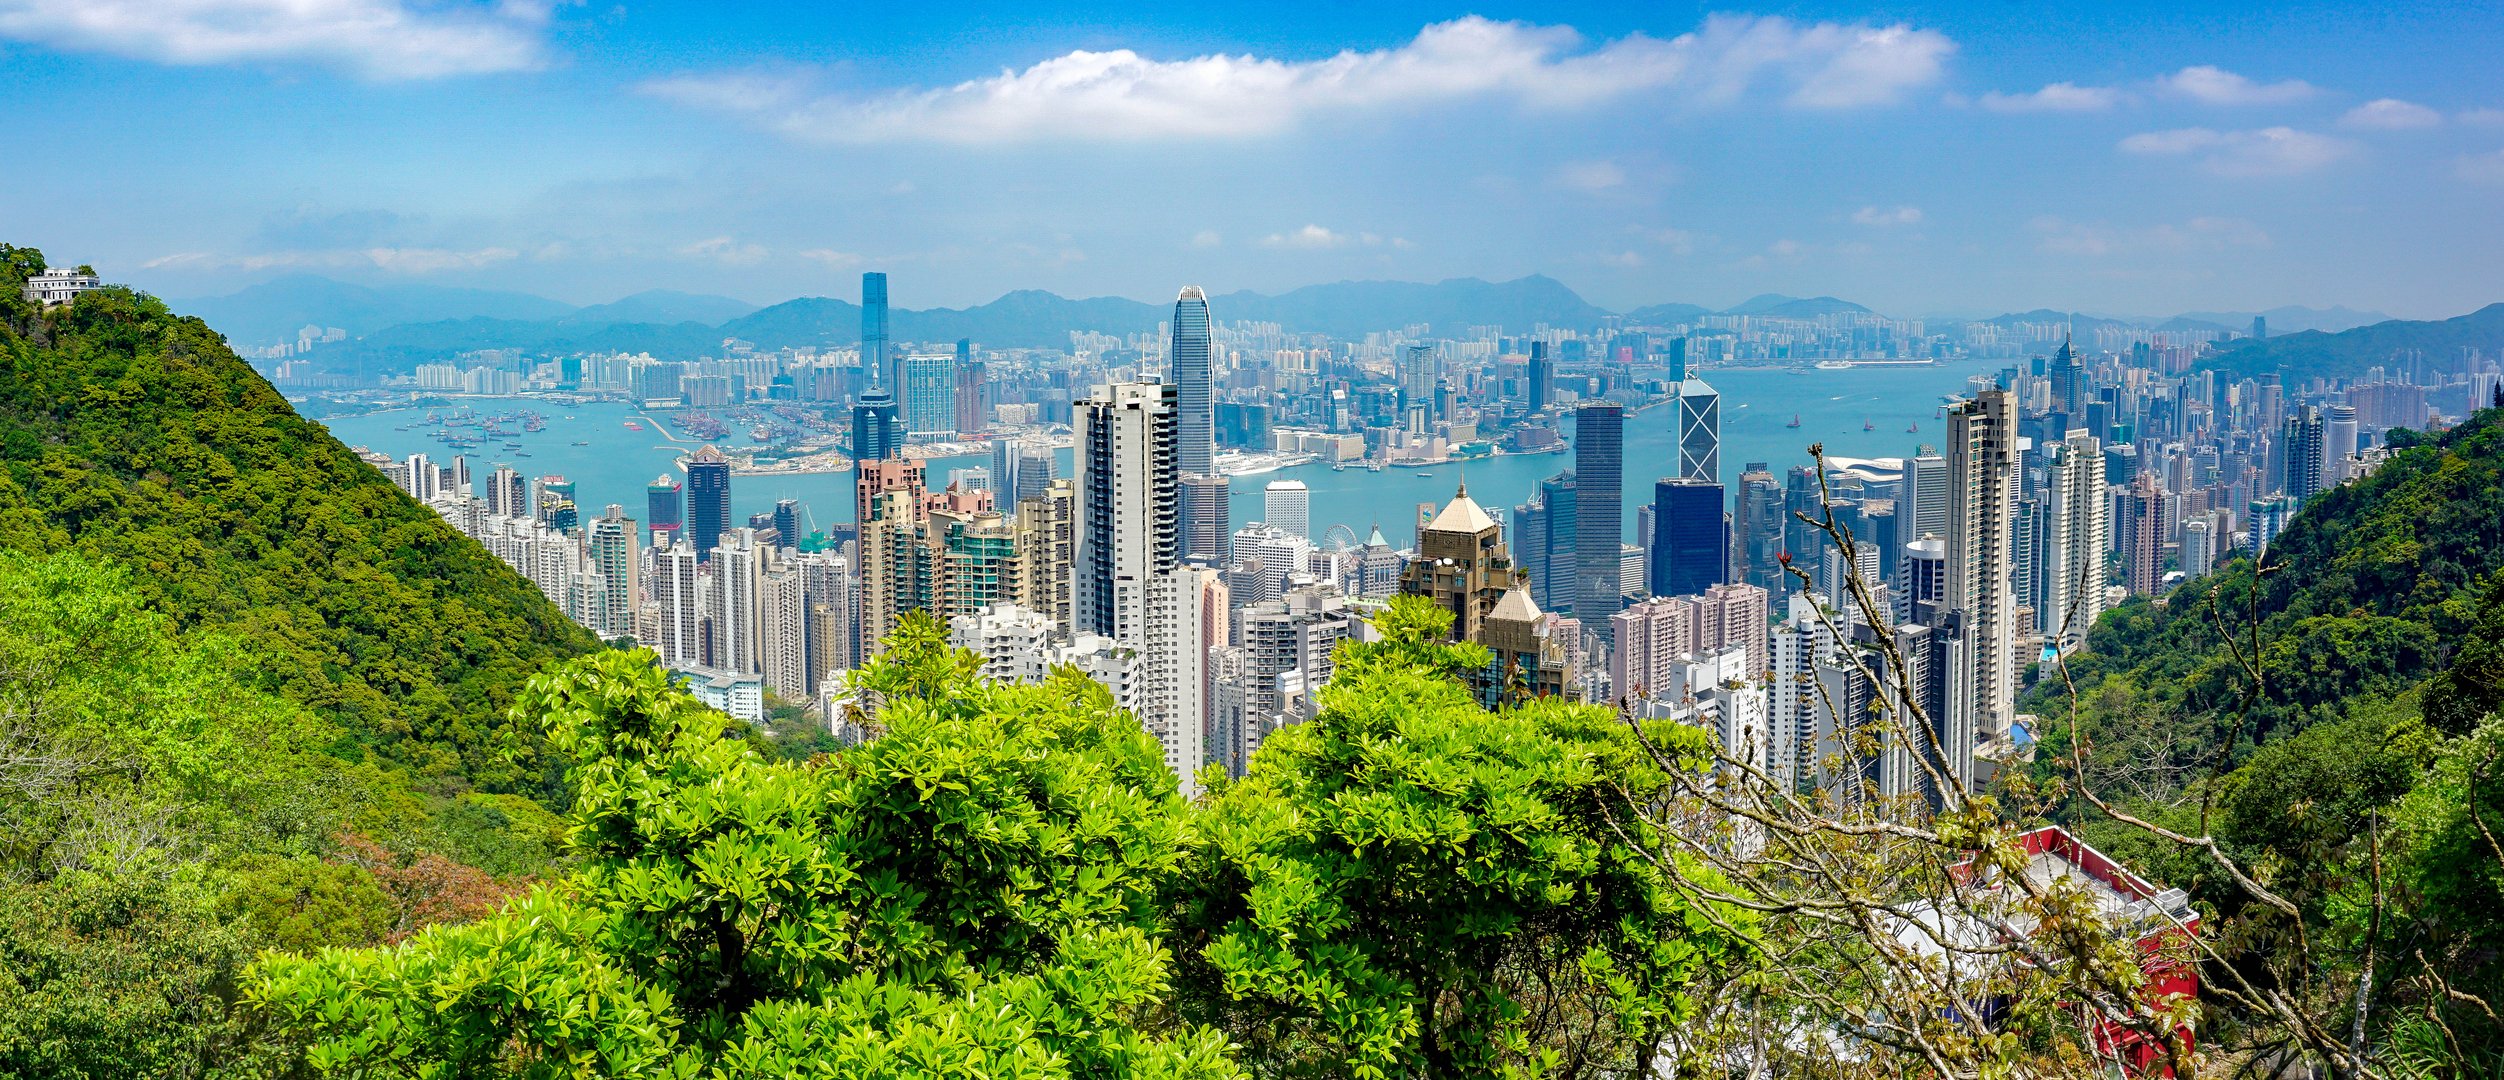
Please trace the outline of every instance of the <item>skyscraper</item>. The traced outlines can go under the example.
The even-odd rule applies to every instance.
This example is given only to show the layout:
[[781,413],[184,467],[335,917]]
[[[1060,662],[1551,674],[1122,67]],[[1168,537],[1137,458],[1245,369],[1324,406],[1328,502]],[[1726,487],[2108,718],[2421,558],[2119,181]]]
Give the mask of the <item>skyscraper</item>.
[[1263,521],[1272,527],[1297,536],[1311,539],[1310,504],[1311,497],[1309,487],[1301,480],[1278,480],[1267,483],[1264,494]]
[[989,426],[985,406],[987,395],[985,363],[971,357],[970,340],[960,340],[957,344],[953,429],[961,435],[983,431]]
[[1177,389],[1176,464],[1179,475],[1205,475],[1213,472],[1214,440],[1213,391],[1210,314],[1203,289],[1196,285],[1183,287],[1175,304],[1171,326],[1169,377]]
[[1225,601],[1214,572],[1180,565],[1179,475],[1176,467],[1177,387],[1161,383],[1116,383],[1076,406],[1079,520],[1072,592],[1078,632],[1110,639],[1110,651],[1097,654],[1120,671],[1113,693],[1161,743],[1187,794],[1195,789],[1190,779],[1205,757],[1207,649],[1223,643],[1211,632]]
[[1741,538],[1743,575],[1747,582],[1771,592],[1787,593],[1789,584],[1784,580],[1778,556],[1783,549],[1783,497],[1779,482],[1764,462],[1748,462],[1741,477],[1738,499],[1737,529]]
[[1719,414],[1717,391],[1691,374],[1677,385],[1677,409],[1680,458],[1677,477],[1718,485]]
[[679,537],[683,519],[682,486],[674,479],[664,475],[658,477],[647,486],[648,523],[652,547],[667,547]]
[[873,385],[886,387],[892,392],[897,384],[889,364],[889,335],[888,280],[885,272],[865,272],[862,276],[861,368],[865,381]]
[[1653,502],[1654,534],[1649,563],[1648,586],[1655,597],[1695,596],[1716,585],[1724,584],[1730,562],[1729,529],[1725,520],[1725,494],[1721,484],[1692,479],[1670,478],[1656,482]]
[[2307,405],[2293,412],[2287,419],[2283,435],[2284,491],[2299,507],[2323,488],[2323,464],[2326,439],[2325,420],[2319,408]]
[[1536,413],[1551,407],[1555,401],[1555,379],[1554,364],[1544,341],[1532,341],[1525,375],[1529,384],[1526,394],[1530,411]]
[[2011,579],[2019,482],[2015,400],[2008,391],[1991,390],[1949,408],[1945,467],[1949,490],[1945,561],[1947,574],[1946,607],[1956,621],[1939,743],[1948,767],[1970,781],[1975,775],[1975,752],[1984,744],[2007,734],[2012,724],[2016,685],[2015,608]]
[[2107,557],[2110,544],[2110,498],[2104,481],[2101,442],[2083,428],[2072,428],[2065,439],[2053,445],[2046,460],[2042,513],[2037,532],[2042,536],[2033,598],[2039,631],[2068,649],[2081,644],[2104,609]]
[[730,523],[730,460],[714,446],[707,445],[691,455],[686,464],[689,529],[689,542],[696,552],[699,562],[708,562]]
[[957,384],[955,356],[946,354],[917,354],[900,360],[900,391],[898,399],[907,435],[946,438],[955,435]]
[[589,522],[586,531],[586,550],[602,592],[601,625],[592,628],[602,637],[611,640],[634,635],[635,614],[641,604],[641,575],[638,563],[640,547],[636,522],[617,504],[609,504],[604,515]]
[[853,452],[856,459],[868,461],[899,457],[903,443],[903,434],[893,397],[884,387],[872,387],[860,395],[853,409]]
[[2132,595],[2153,595],[2159,591],[2163,578],[2163,548],[2169,529],[2167,496],[2155,474],[2143,472],[2133,477],[2121,500],[2124,514],[2124,533],[2122,552],[2128,590]]
[[1144,617],[1147,578],[1178,564],[1180,543],[1179,475],[1176,468],[1177,388],[1169,384],[1119,383],[1102,388],[1098,397],[1077,404],[1079,519],[1073,598],[1078,631],[1120,638]]
[[1622,605],[1621,539],[1623,534],[1623,406],[1604,402],[1581,405],[1576,411],[1576,441],[1577,517],[1576,521],[1574,615],[1586,629],[1606,642],[1610,633],[1608,620]]
[[1181,527],[1179,555],[1181,559],[1215,567],[1223,566],[1229,559],[1228,542],[1231,514],[1231,491],[1227,477],[1214,475],[1187,474],[1179,478],[1178,490]]
[[804,512],[797,500],[785,498],[777,501],[772,512],[773,526],[777,534],[777,546],[787,549],[796,549],[803,538],[802,516]]

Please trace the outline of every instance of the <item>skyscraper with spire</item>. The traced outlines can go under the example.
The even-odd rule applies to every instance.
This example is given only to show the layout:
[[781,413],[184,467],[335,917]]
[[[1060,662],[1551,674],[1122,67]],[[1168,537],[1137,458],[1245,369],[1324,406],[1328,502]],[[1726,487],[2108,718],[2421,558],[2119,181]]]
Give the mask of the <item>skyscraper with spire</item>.
[[1213,374],[1210,312],[1202,288],[1195,285],[1181,289],[1172,316],[1168,376],[1177,388],[1176,467],[1181,476],[1208,475],[1214,472]]

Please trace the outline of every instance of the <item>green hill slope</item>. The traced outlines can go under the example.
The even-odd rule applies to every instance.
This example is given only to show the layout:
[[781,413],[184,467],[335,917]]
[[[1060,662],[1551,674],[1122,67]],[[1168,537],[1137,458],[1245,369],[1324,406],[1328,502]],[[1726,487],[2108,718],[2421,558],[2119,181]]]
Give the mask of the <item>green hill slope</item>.
[[506,705],[523,680],[549,662],[597,646],[526,581],[391,485],[317,424],[302,419],[201,320],[176,316],[156,299],[116,289],[88,293],[71,306],[35,313],[17,296],[25,265],[42,265],[32,251],[0,248],[14,268],[0,274],[0,545],[30,552],[77,551],[129,566],[148,606],[170,615],[181,629],[216,631],[243,642],[266,689],[325,714],[361,748],[434,776],[461,776],[490,789],[539,791],[547,778],[504,731]]

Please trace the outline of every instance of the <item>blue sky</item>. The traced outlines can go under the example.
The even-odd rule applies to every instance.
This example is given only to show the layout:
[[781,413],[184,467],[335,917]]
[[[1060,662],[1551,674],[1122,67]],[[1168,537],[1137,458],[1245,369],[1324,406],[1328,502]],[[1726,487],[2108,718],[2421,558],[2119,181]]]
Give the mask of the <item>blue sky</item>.
[[2340,5],[1808,5],[1018,4],[740,6],[435,0],[0,0],[0,140],[0,236],[175,296],[208,294],[281,273],[523,289],[581,303],[660,286],[768,302],[802,294],[851,295],[861,269],[888,269],[903,306],[978,304],[1014,287],[1161,299],[1182,282],[1270,291],[1347,278],[1554,275],[1601,304],[1730,303],[1759,292],[1839,295],[1899,314],[1979,314],[2044,306],[2133,314],[2335,303],[2438,318],[2504,298],[2504,8],[2453,4],[2377,13]]

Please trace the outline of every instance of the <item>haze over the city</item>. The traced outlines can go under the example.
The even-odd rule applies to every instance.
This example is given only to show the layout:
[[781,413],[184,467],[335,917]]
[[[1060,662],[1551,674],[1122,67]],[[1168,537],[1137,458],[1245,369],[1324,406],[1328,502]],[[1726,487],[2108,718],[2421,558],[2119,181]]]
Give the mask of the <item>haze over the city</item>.
[[1274,292],[1338,279],[1553,276],[1616,310],[1669,300],[1726,306],[1758,292],[1841,296],[1899,315],[1981,315],[2040,307],[2138,315],[2340,304],[2417,319],[2456,315],[2504,295],[2504,89],[2489,75],[2500,14],[2488,5],[2421,5],[2396,14],[2331,4],[2230,11],[2194,4],[2076,5],[2065,11],[1951,4],[1704,9],[1677,5],[1010,5],[779,7],[531,2],[0,0],[0,72],[13,102],[0,136],[25,151],[0,157],[0,233],[171,297],[217,295],[280,274],[522,290],[583,304],[660,286],[766,304],[800,294],[850,295],[865,267],[894,272],[899,305],[961,307],[1019,288],[1159,300],[1182,282]]

